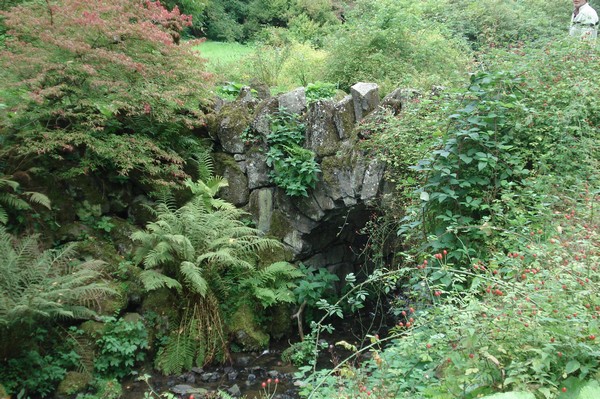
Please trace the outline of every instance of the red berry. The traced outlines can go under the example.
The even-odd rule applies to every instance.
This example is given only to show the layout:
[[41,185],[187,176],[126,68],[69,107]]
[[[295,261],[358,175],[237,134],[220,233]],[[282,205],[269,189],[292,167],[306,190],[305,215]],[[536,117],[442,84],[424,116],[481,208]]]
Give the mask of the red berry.
[[277,377],[274,381],[276,385],[277,384],[280,382],[278,378]]
[[562,392],[566,392],[567,390],[566,386],[565,388],[564,386],[562,389]]
[[261,388],[266,388],[267,384],[266,382],[262,382],[261,386],[263,387]]
[[469,358],[473,359],[474,358],[474,354],[472,353],[470,353],[469,356]]
[[595,338],[595,334],[594,336],[593,334],[589,336],[590,341],[591,340],[595,340],[596,336]]
[[429,344],[426,344],[426,348],[429,349],[431,348],[431,344],[427,343]]

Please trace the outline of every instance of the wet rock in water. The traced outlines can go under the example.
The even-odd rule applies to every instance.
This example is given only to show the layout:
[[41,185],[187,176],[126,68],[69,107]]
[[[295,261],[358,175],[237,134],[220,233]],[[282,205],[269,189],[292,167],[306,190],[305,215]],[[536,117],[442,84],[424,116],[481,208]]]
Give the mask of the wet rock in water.
[[203,382],[212,382],[216,381],[220,378],[220,374],[216,372],[208,372],[201,374],[201,376],[200,377]]
[[274,396],[274,399],[293,399],[297,396],[293,395],[289,395],[285,393],[281,394],[278,394]]
[[196,395],[199,397],[201,397],[205,395],[209,392],[207,389],[201,388],[192,387],[192,386],[184,384],[180,384],[170,388],[170,391],[174,393],[174,394],[181,395],[187,397],[187,395]]
[[179,384],[174,386],[170,388],[170,391],[176,394],[181,395],[186,395],[190,393],[190,391],[194,389],[192,386],[183,384]]
[[250,373],[247,378],[247,382],[251,383],[255,382],[257,378],[255,374]]
[[194,373],[193,372],[189,372],[179,376],[179,379],[187,384],[194,384],[196,381],[196,377]]
[[197,374],[201,374],[205,372],[204,371],[202,368],[198,367],[194,367],[190,370],[193,372]]
[[278,378],[280,377],[280,373],[276,370],[271,370],[267,372],[267,375],[271,378]]
[[260,366],[255,366],[250,369],[252,373],[260,377],[262,377],[266,376],[266,369]]
[[174,378],[169,378],[166,383],[167,388],[168,387],[172,387],[176,385],[177,383]]
[[227,391],[231,396],[236,397],[240,397],[242,393],[238,385],[236,384],[234,384],[234,385],[227,390]]
[[233,370],[227,373],[228,380],[231,381],[235,381],[237,378],[239,374],[237,371]]

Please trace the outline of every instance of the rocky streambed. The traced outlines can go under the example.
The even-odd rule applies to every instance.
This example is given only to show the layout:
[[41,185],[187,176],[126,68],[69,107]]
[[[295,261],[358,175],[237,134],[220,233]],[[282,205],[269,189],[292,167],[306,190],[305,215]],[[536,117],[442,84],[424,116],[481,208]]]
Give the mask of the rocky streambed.
[[148,373],[149,377],[147,383],[138,377],[145,374],[144,370],[138,371],[138,375],[123,382],[124,399],[143,399],[150,390],[149,384],[154,392],[162,394],[169,392],[181,398],[187,399],[193,394],[195,399],[210,398],[218,398],[218,392],[224,392],[233,397],[258,398],[271,397],[275,399],[291,399],[298,398],[298,389],[294,382],[293,375],[298,369],[281,361],[281,350],[267,350],[262,353],[246,353],[232,354],[232,364],[201,368],[194,368],[190,371],[177,376],[165,376]]

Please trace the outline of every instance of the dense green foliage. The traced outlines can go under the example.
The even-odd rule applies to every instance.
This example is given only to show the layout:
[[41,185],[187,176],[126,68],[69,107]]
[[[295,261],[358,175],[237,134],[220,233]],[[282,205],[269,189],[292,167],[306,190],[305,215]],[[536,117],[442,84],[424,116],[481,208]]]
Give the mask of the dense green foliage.
[[[384,338],[375,337],[362,351],[371,351],[371,360],[360,363],[353,356],[336,368],[311,375],[307,391],[312,397],[443,398],[473,398],[499,391],[530,391],[538,398],[577,397],[588,379],[597,378],[600,367],[597,343],[599,298],[595,289],[598,277],[598,188],[600,181],[598,143],[597,69],[587,67],[598,59],[598,50],[586,42],[563,40],[543,46],[491,52],[484,58],[488,72],[473,75],[467,89],[456,95],[447,95],[424,102],[422,118],[414,110],[404,116],[415,132],[383,118],[382,135],[365,144],[373,152],[381,151],[393,170],[411,178],[415,196],[408,195],[399,203],[413,202],[413,208],[396,210],[392,218],[406,214],[399,232],[412,246],[399,256],[405,260],[385,272],[390,276],[377,283],[402,281],[409,298],[398,300],[392,308],[398,318],[397,326]],[[431,133],[423,139],[430,144],[430,154],[411,171],[399,159],[408,150],[393,142],[425,129]],[[402,192],[407,193],[407,181],[398,180]],[[431,111],[439,115],[432,124]],[[446,104],[430,107],[431,101]],[[374,128],[365,124],[367,133]]]
[[97,372],[104,377],[122,378],[128,376],[133,370],[134,366],[145,358],[145,352],[148,348],[148,334],[141,320],[133,321],[108,317],[103,320],[104,324],[103,330],[96,342],[99,353],[94,365]]
[[20,345],[26,344],[27,346],[18,348],[18,353],[10,356],[0,369],[0,383],[10,392],[16,392],[22,397],[50,397],[57,386],[65,376],[68,370],[72,370],[80,365],[79,356],[74,349],[72,340],[64,338],[64,331],[53,331],[39,325],[31,330],[28,341],[18,340]]
[[192,135],[193,130],[202,125],[202,113],[198,106],[205,101],[205,83],[209,78],[201,69],[202,62],[197,53],[191,50],[192,43],[178,45],[180,32],[190,21],[176,11],[168,12],[158,4],[113,0],[93,7],[88,3],[72,0],[65,0],[49,6],[45,3],[23,5],[3,13],[3,22],[10,32],[1,51],[1,76],[5,84],[0,102],[4,103],[0,127],[5,145],[2,155],[13,163],[40,165],[45,161],[61,166],[55,171],[67,177],[82,174],[104,174],[130,176],[137,180],[163,181],[185,177],[182,165],[201,144]]
[[8,337],[20,333],[21,328],[33,325],[40,321],[57,318],[85,318],[94,314],[93,307],[94,301],[100,297],[115,293],[102,280],[101,261],[78,262],[74,259],[75,253],[74,245],[70,245],[60,249],[41,251],[36,237],[32,236],[16,239],[7,233],[4,228],[0,228],[0,251],[3,255],[0,261],[2,276],[0,280],[0,333],[3,344],[9,344]]
[[146,292],[166,288],[176,291],[179,302],[187,304],[181,310],[178,319],[170,321],[176,323],[169,333],[167,342],[161,349],[156,360],[156,367],[167,374],[174,374],[197,365],[201,366],[212,361],[225,359],[228,353],[226,324],[224,318],[244,304],[260,305],[264,308],[278,303],[293,302],[292,281],[302,275],[291,265],[283,261],[260,268],[258,254],[281,246],[278,241],[262,236],[258,230],[245,225],[242,219],[244,212],[221,200],[214,198],[219,188],[226,184],[222,179],[203,175],[206,181],[186,182],[193,195],[192,199],[181,207],[176,207],[172,199],[168,199],[158,204],[155,212],[157,220],[148,224],[145,231],[138,231],[132,235],[133,240],[140,243],[136,256],[145,269],[139,275]]
[[271,117],[271,131],[267,137],[268,150],[266,154],[266,164],[273,169],[270,175],[271,180],[279,187],[283,188],[288,196],[308,196],[308,190],[315,187],[317,180],[317,175],[320,171],[313,151],[303,148],[305,126],[299,120],[298,116],[290,113],[283,108]]
[[49,209],[51,208],[50,200],[44,194],[36,192],[21,192],[20,185],[17,181],[13,180],[7,176],[0,176],[0,225],[6,225],[9,219],[9,211],[17,212],[30,211],[32,208],[30,203],[38,204]]
[[[146,360],[167,375],[228,358],[231,343],[241,349],[260,350],[268,343],[269,324],[297,322],[301,340],[284,353],[285,359],[303,365],[301,394],[316,398],[515,398],[558,399],[596,397],[600,372],[598,287],[600,131],[600,54],[595,43],[566,39],[571,5],[544,1],[390,0],[193,0],[84,2],[80,0],[32,1],[0,1],[0,305],[0,396],[46,397],[75,370],[95,380],[84,397],[118,397],[118,383]],[[245,213],[217,197],[226,180],[211,174],[205,119],[214,93],[231,100],[250,82],[262,94],[304,86],[308,103],[334,97],[359,81],[376,82],[383,94],[405,86],[400,113],[379,110],[358,123],[359,152],[386,162],[386,179],[397,190],[358,232],[368,241],[360,251],[366,266],[358,279],[351,273],[345,276],[341,298],[330,294],[337,277],[327,271],[292,266],[281,244],[250,226]],[[309,196],[320,171],[314,152],[303,148],[304,128],[299,117],[281,110],[272,117],[267,138],[247,128],[241,139],[248,145],[264,140],[272,181],[292,196]],[[320,338],[335,327],[328,320],[362,309],[372,298],[396,324],[375,334],[368,319],[366,343],[342,341],[328,345]],[[184,41],[188,35],[238,42],[218,51],[199,41]],[[114,275],[129,293],[118,300],[105,281]],[[334,368],[317,371],[318,351],[328,350]],[[124,321],[125,306],[139,306],[140,321]],[[145,216],[136,207],[158,196],[158,200]],[[347,359],[336,356],[339,347],[352,353]],[[68,241],[84,238],[80,252]],[[97,309],[118,313],[98,319]],[[248,340],[237,337],[243,328]]]
[[444,83],[454,81],[464,73],[468,64],[468,53],[463,49],[460,41],[453,38],[450,32],[445,26],[427,18],[415,18],[413,2],[405,1],[381,1],[375,2],[362,0],[356,3],[345,24],[330,37],[326,48],[330,55],[327,61],[326,77],[328,81],[336,82],[344,89],[360,81],[379,82],[387,91],[402,85],[413,85],[419,80],[425,80],[429,83]]
[[[339,23],[337,14],[342,11],[344,2],[335,0],[278,0],[274,1],[258,0],[214,0],[208,2],[202,13],[190,13],[196,18],[202,26],[201,33],[212,40],[229,41],[245,41],[259,37],[269,31],[265,27],[289,28],[291,35],[299,39],[319,42],[319,37],[327,26]],[[183,10],[187,12],[188,8],[184,6]]]

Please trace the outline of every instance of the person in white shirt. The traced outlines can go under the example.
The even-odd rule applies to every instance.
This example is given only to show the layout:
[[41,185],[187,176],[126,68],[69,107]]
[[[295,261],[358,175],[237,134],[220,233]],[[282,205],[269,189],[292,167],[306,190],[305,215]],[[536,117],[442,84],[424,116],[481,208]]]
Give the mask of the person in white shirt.
[[570,35],[575,37],[579,37],[585,39],[596,39],[597,35],[599,18],[595,10],[588,4],[587,0],[573,0],[574,9],[571,20]]

